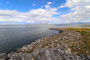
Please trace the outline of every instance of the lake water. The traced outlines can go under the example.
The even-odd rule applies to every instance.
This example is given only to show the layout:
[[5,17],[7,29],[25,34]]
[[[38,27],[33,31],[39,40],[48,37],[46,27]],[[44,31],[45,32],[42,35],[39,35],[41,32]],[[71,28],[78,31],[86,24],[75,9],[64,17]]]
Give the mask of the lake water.
[[50,30],[47,28],[56,27],[53,25],[34,25],[26,24],[28,25],[25,24],[23,25],[0,25],[0,53],[6,52],[10,52],[16,49],[17,48],[19,48],[23,46],[24,45],[30,44],[32,42],[42,37],[54,35],[55,34],[59,32],[57,31]]

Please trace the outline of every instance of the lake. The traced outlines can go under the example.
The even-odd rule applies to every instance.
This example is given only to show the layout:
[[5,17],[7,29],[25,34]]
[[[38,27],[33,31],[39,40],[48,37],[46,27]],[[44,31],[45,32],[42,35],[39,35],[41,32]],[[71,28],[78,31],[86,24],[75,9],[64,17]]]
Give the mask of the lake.
[[13,51],[17,48],[19,48],[25,45],[29,44],[34,41],[38,39],[46,36],[50,36],[55,34],[59,32],[57,31],[50,30],[47,28],[55,27],[55,25],[38,25],[40,24],[36,25],[25,24],[21,25],[23,24],[19,24],[13,25],[15,24],[11,25],[7,25],[9,24],[5,25],[0,25],[0,53],[2,53],[6,52],[7,53]]

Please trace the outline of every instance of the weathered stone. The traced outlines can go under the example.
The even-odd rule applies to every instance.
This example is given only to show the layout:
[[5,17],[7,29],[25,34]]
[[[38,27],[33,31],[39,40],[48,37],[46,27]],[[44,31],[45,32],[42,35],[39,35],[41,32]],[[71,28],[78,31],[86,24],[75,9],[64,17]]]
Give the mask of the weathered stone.
[[8,56],[4,53],[3,53],[1,54],[0,55],[0,60],[5,60],[7,57]]
[[65,52],[65,54],[71,54],[71,49],[69,47]]
[[87,56],[88,60],[90,60],[90,56]]

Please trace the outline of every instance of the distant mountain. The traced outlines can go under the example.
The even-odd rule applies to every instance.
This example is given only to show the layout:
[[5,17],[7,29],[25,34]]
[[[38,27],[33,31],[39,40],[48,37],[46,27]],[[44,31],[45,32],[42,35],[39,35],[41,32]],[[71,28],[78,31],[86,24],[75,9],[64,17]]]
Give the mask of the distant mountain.
[[90,24],[90,22],[76,22],[74,23],[69,23],[72,24]]

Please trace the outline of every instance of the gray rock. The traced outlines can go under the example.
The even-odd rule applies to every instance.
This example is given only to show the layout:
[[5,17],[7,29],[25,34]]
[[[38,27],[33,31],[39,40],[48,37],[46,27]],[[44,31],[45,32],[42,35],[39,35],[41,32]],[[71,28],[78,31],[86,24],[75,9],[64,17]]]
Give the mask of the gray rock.
[[0,55],[0,60],[5,60],[7,57],[8,56],[4,53],[3,53],[1,54]]
[[90,60],[90,56],[87,56],[87,59]]

